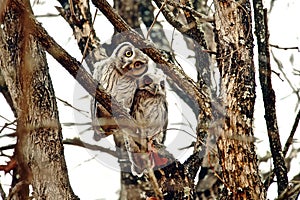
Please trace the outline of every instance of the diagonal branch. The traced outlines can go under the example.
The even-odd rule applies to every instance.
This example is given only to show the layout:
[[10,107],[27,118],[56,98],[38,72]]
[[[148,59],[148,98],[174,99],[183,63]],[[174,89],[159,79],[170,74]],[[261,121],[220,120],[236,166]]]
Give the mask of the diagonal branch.
[[300,118],[300,110],[299,110],[295,119],[294,122],[292,129],[288,138],[284,147],[283,152],[283,156],[285,157],[293,141],[294,136],[296,132],[299,122]]
[[282,147],[281,145],[279,132],[276,113],[276,107],[275,103],[276,99],[275,93],[272,87],[271,78],[271,73],[270,54],[269,50],[268,37],[267,14],[266,10],[263,10],[262,0],[253,0],[254,7],[255,31],[257,38],[258,47],[259,55],[259,77],[262,91],[263,95],[263,99],[265,111],[265,119],[267,126],[271,152],[273,157],[274,169],[277,178],[278,190],[278,194],[280,194],[287,188],[288,184],[287,170],[282,152]]
[[94,30],[92,16],[90,12],[89,0],[67,1],[69,0],[58,0],[62,7],[56,7],[60,14],[68,23],[72,29],[74,34],[73,34],[77,41],[79,47],[86,61],[91,72],[93,72],[93,63],[106,57],[105,51],[101,47],[100,42]]
[[115,157],[118,157],[117,153],[113,150],[97,145],[93,145],[82,141],[82,140],[79,139],[81,138],[74,138],[72,139],[65,139],[63,142],[64,144],[77,146],[81,147],[95,151],[100,151],[106,153]]
[[[297,128],[299,124],[300,116],[300,110],[299,110],[295,119],[294,122],[292,129],[288,138],[285,144],[283,151],[283,156],[286,157],[288,151],[293,141],[294,136],[296,132]],[[268,188],[274,180],[274,170],[270,172],[269,173],[264,183],[265,188]]]
[[135,121],[117,101],[111,95],[107,94],[97,81],[93,79],[91,75],[84,69],[80,62],[71,56],[53,39],[34,17],[25,7],[20,1],[16,1],[19,7],[27,13],[29,17],[27,21],[27,25],[29,29],[30,34],[34,35],[43,46],[47,52],[51,55],[72,75],[90,95],[94,97],[107,111],[110,115],[118,118],[122,118],[122,120],[125,120],[132,123],[127,125],[130,127],[135,127]]

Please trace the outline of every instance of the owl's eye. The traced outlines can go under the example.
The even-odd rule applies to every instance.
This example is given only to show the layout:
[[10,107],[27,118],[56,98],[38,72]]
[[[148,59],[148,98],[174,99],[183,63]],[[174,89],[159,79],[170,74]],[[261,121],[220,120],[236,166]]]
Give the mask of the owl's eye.
[[125,51],[125,56],[127,57],[131,57],[133,54],[134,53],[130,50],[126,50],[128,51]]
[[143,63],[138,61],[134,63],[134,68],[137,69],[141,68],[143,65]]
[[145,75],[144,80],[144,84],[146,85],[150,85],[153,81],[148,75]]
[[162,81],[160,83],[162,89],[165,89],[165,83],[166,82]]

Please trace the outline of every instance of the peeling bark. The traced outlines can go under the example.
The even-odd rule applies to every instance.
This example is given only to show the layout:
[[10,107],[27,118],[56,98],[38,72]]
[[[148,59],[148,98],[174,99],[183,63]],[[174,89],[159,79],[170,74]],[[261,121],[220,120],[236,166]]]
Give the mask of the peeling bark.
[[217,56],[218,66],[221,73],[221,94],[225,109],[225,118],[221,135],[217,142],[219,151],[220,163],[222,168],[224,188],[222,199],[265,199],[266,196],[264,188],[259,175],[258,169],[257,158],[255,153],[253,140],[246,139],[253,137],[253,117],[255,97],[255,81],[253,57],[253,39],[251,31],[251,13],[249,0],[237,3],[233,1],[220,1],[214,0],[216,11],[215,15],[216,25],[215,29],[217,46]]

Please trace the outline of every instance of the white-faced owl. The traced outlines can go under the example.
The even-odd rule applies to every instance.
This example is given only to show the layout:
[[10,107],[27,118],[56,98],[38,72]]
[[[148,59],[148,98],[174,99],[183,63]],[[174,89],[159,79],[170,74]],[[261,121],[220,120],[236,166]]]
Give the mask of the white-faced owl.
[[[100,85],[126,109],[128,113],[129,113],[137,87],[137,81],[148,69],[148,65],[154,65],[155,63],[145,54],[140,50],[127,41],[118,45],[113,52],[111,56],[95,64],[94,68],[93,78],[99,81]],[[109,124],[108,114],[104,112],[102,106],[93,99],[91,101],[91,112],[93,124],[93,128],[95,132],[94,137],[95,140],[98,140],[104,137],[113,133],[119,128],[115,125]],[[103,125],[102,121],[107,121],[108,124]]]

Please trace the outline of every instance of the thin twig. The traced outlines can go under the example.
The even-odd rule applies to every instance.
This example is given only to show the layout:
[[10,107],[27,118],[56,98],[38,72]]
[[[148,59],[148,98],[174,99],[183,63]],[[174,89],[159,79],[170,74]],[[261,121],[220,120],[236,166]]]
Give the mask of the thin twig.
[[63,144],[72,145],[81,147],[89,149],[95,151],[100,151],[104,153],[106,153],[115,157],[118,157],[117,153],[114,151],[110,149],[102,147],[103,146],[94,145],[87,143],[84,142],[78,138],[75,138],[71,139],[65,139],[63,142]]
[[11,145],[2,146],[0,147],[0,151],[10,150],[15,148],[15,144],[9,144]]
[[275,200],[285,200],[289,198],[287,197],[290,197],[294,195],[295,193],[299,193],[300,189],[300,184],[298,184],[295,186],[291,189],[292,188],[288,188]]
[[189,12],[189,13],[195,15],[193,16],[198,17],[200,22],[214,22],[214,19],[212,18],[210,18],[201,13],[190,7],[185,5],[183,5],[175,1],[171,0],[165,0],[168,2],[166,3],[175,7],[178,7]]
[[[2,125],[2,128],[0,130],[0,135],[1,133],[5,128],[9,128],[8,126],[9,126],[15,123],[17,121],[15,120],[9,123],[5,123],[3,127]],[[12,128],[10,128],[10,129],[11,129]]]
[[150,33],[153,28],[153,27],[157,21],[157,19],[164,6],[166,5],[167,0],[165,0],[161,6],[159,10],[152,23],[147,33],[146,38],[147,40],[149,37]]
[[[90,37],[92,33],[91,29],[90,31],[87,39],[85,46],[82,57],[81,64],[82,64],[85,57],[86,52],[88,47],[88,42],[89,44]],[[94,23],[97,15],[98,9],[96,9],[94,17],[92,22],[92,26],[94,26]]]
[[300,51],[299,47],[281,47],[277,45],[269,44],[269,46],[279,49],[288,50],[292,50],[296,49],[296,50]]
[[159,187],[159,185],[157,181],[157,179],[154,173],[154,171],[151,167],[149,168],[148,169],[148,176],[150,180],[150,182],[153,188],[153,190],[155,193],[156,197],[160,198],[159,199],[159,200],[163,200],[164,198],[162,193]]
[[273,70],[271,70],[276,76],[277,74],[277,76],[283,83],[284,80],[280,77],[280,73],[277,72]]
[[61,99],[61,98],[56,97],[56,99],[60,101],[65,104],[65,105],[70,107],[82,114],[87,117],[90,118],[90,116],[86,115],[86,114],[90,113],[84,110],[79,109],[75,107],[66,101]]
[[294,136],[296,132],[299,122],[300,118],[300,110],[299,110],[294,121],[294,123],[292,129],[288,138],[284,147],[283,151],[283,155],[286,156],[287,152],[288,152],[289,148],[291,145],[293,141]]
[[36,18],[51,17],[58,17],[61,15],[57,14],[48,13],[48,14],[39,15],[35,15]]
[[0,193],[3,200],[7,199],[6,198],[6,193],[5,193],[1,184],[0,182]]
[[0,114],[0,118],[1,118],[9,122],[12,122],[10,120],[5,117],[1,115]]
[[[300,96],[297,89],[294,87],[292,83],[287,76],[284,70],[283,71],[283,66],[282,62],[278,59],[277,58],[274,54],[272,50],[271,51],[272,56],[278,67],[280,71],[284,77],[285,79],[288,83],[290,87],[293,91],[293,93],[295,93],[298,99],[299,102],[300,100]],[[297,110],[298,106],[296,106],[295,110]]]

